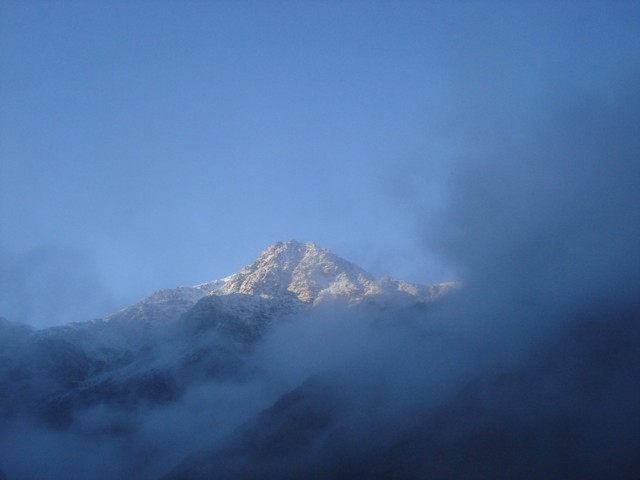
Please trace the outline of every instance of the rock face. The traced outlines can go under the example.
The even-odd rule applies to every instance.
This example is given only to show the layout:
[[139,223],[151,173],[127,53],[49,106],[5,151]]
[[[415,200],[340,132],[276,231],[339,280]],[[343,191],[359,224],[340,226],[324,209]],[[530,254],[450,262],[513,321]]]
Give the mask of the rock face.
[[267,298],[285,298],[293,296],[302,303],[316,304],[326,300],[340,298],[351,304],[359,303],[366,299],[381,298],[389,299],[411,298],[415,301],[430,301],[445,292],[449,284],[441,284],[429,287],[412,284],[387,278],[378,281],[361,268],[312,243],[301,243],[294,240],[279,242],[266,249],[255,262],[237,273],[227,278],[223,286],[215,293],[224,294],[241,294],[259,296]]
[[268,298],[294,296],[303,303],[313,303],[327,294],[342,295],[353,301],[361,300],[365,295],[375,293],[378,289],[374,279],[362,269],[336,256],[328,250],[322,249],[311,243],[304,244],[291,240],[284,243],[279,242],[266,249],[255,262],[229,278],[221,289],[221,293],[226,294],[235,293],[260,296]]
[[[278,242],[264,250],[256,261],[231,276],[194,286],[159,290],[133,305],[114,313],[99,321],[76,323],[62,328],[66,335],[78,335],[89,330],[95,339],[95,332],[100,331],[99,338],[105,339],[111,335],[106,331],[126,329],[141,329],[143,325],[154,326],[175,322],[201,301],[206,305],[213,305],[228,312],[233,311],[246,318],[256,315],[260,317],[291,313],[302,309],[336,301],[353,306],[363,303],[372,303],[377,305],[425,303],[433,301],[457,286],[453,283],[419,285],[386,277],[377,279],[359,267],[314,244],[290,240],[286,242]],[[106,323],[113,324],[114,328],[104,328]],[[130,332],[129,338],[135,338],[138,334]],[[205,299],[215,295],[219,300]],[[199,313],[206,307],[199,305]]]
[[292,314],[299,314],[332,302],[351,308],[362,306],[388,307],[413,305],[431,302],[452,288],[452,284],[422,286],[386,278],[378,280],[359,267],[314,244],[290,241],[277,243],[264,250],[256,261],[229,277],[194,286],[160,290],[132,305],[99,320],[75,323],[36,331],[0,318],[0,345],[5,339],[4,360],[0,366],[0,386],[10,394],[0,398],[0,408],[7,415],[32,408],[38,410],[45,421],[57,428],[64,428],[71,423],[73,409],[99,404],[133,407],[141,402],[160,403],[174,401],[192,384],[214,378],[235,378],[247,374],[246,354],[273,325],[274,321]]
[[389,278],[376,279],[361,268],[314,244],[291,241],[278,242],[264,250],[256,261],[231,276],[194,286],[160,290],[134,304],[97,321],[75,323],[42,331],[41,335],[55,335],[80,344],[86,349],[108,356],[125,347],[131,350],[166,330],[184,324],[198,331],[205,327],[229,331],[235,330],[241,336],[255,340],[263,333],[271,318],[286,315],[333,302],[354,307],[363,304],[379,307],[402,306],[431,302],[457,286],[452,283],[419,285]]

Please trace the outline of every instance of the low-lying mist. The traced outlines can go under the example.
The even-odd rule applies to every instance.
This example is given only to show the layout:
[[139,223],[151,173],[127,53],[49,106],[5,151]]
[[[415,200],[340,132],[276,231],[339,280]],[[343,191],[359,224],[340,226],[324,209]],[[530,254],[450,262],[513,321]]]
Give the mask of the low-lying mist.
[[101,276],[97,267],[89,257],[74,249],[54,246],[44,246],[18,253],[0,250],[0,315],[38,328],[42,328],[74,321],[87,320],[110,313],[117,308],[118,304]]

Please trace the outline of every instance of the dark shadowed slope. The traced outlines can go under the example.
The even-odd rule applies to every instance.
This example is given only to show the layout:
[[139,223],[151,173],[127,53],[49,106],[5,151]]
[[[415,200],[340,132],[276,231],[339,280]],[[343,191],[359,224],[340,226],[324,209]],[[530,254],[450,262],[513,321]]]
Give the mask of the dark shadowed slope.
[[430,396],[424,394],[410,410],[397,401],[395,410],[387,405],[395,400],[385,391],[381,376],[369,371],[364,379],[344,370],[311,379],[281,398],[271,407],[210,449],[188,458],[167,480],[206,479],[330,478],[339,479],[459,479],[523,479],[562,478],[566,479],[637,478],[640,466],[636,453],[640,448],[640,414],[637,404],[640,392],[640,311],[615,313],[609,319],[586,319],[555,342],[534,353],[523,367],[486,374],[463,383],[445,404],[434,404]]

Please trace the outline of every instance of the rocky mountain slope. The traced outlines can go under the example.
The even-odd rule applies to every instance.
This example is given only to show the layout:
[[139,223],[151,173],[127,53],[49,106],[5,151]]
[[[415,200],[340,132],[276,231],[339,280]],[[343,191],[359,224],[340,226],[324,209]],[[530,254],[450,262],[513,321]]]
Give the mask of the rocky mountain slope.
[[74,323],[38,331],[4,320],[0,324],[3,342],[0,388],[9,394],[0,399],[3,414],[8,417],[37,411],[43,421],[62,428],[72,423],[74,409],[100,404],[136,406],[141,402],[160,403],[176,400],[193,384],[215,378],[237,378],[248,374],[247,353],[274,323],[294,314],[302,314],[323,306],[338,305],[351,308],[398,308],[432,302],[453,288],[452,283],[423,286],[386,278],[378,280],[357,266],[314,244],[291,241],[276,243],[262,252],[257,260],[234,275],[195,286],[161,290],[132,305],[99,320]]
[[163,290],[101,320],[38,330],[0,318],[0,479],[198,479],[399,478],[500,478],[637,479],[640,468],[637,458],[640,442],[637,400],[640,389],[640,310],[636,304],[623,309],[594,311],[589,306],[573,311],[571,321],[536,343],[540,322],[521,332],[523,315],[512,304],[506,312],[485,311],[483,325],[478,325],[478,310],[487,307],[470,286],[443,298],[456,284],[421,286],[391,279],[376,279],[358,267],[314,245],[290,241],[269,246],[255,262],[229,277],[200,285]]

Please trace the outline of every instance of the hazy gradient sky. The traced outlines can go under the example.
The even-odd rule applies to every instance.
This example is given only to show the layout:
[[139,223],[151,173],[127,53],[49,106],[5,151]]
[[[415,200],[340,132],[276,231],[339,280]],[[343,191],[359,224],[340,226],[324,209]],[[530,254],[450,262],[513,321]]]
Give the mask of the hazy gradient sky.
[[[2,282],[32,282],[23,290],[24,302],[37,290],[70,301],[90,288],[101,291],[85,310],[61,310],[63,316],[97,316],[159,288],[203,282],[235,272],[273,242],[290,238],[316,242],[374,272],[421,282],[448,280],[449,271],[424,249],[421,233],[433,212],[446,207],[447,159],[518,137],[563,95],[607,91],[608,85],[638,65],[640,50],[640,3],[636,2],[149,2],[37,2],[0,0],[0,253]],[[77,285],[60,293],[51,284]]]

